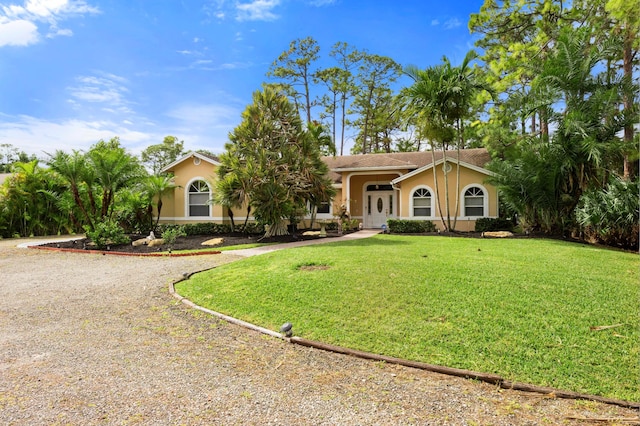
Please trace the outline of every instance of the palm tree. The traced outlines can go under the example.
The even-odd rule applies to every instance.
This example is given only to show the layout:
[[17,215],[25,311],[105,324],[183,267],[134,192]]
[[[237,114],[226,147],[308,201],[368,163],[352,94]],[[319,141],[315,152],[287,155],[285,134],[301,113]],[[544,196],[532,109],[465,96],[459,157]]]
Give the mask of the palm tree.
[[110,218],[112,211],[115,194],[120,189],[133,184],[139,178],[143,175],[143,169],[138,162],[136,158],[126,152],[119,144],[117,139],[113,139],[108,143],[101,141],[93,147],[88,153],[88,158],[95,172],[95,180],[101,191],[101,208],[99,214],[99,219]]
[[453,67],[447,57],[443,57],[443,63],[423,70],[412,67],[406,67],[404,72],[414,80],[414,84],[405,90],[403,95],[410,105],[409,111],[419,115],[422,122],[419,126],[424,134],[431,136],[431,141],[436,140],[441,143],[443,158],[443,167],[447,167],[447,150],[451,142],[455,142],[457,156],[456,189],[456,200],[454,212],[454,221],[452,226],[449,197],[447,172],[444,174],[445,198],[446,230],[455,230],[460,201],[460,169],[459,165],[460,149],[465,146],[464,133],[464,122],[471,116],[471,108],[475,95],[482,90],[489,91],[488,86],[480,82],[474,69],[470,67],[471,62],[478,57],[473,50],[467,53],[461,65]]
[[164,195],[171,194],[174,189],[178,187],[174,182],[172,176],[162,175],[149,175],[143,181],[142,186],[143,192],[145,192],[151,200],[156,200],[155,204],[157,211],[157,215],[155,223],[152,227],[153,231],[156,231],[161,215],[163,203],[162,198]]
[[[89,177],[91,173],[88,165],[86,156],[82,153],[75,150],[70,154],[57,150],[53,156],[49,154],[50,158],[48,164],[52,170],[58,173],[67,184],[73,196],[75,203],[82,213],[84,220],[91,229],[93,229],[93,222],[91,213],[94,208],[92,200],[91,181]],[[88,186],[91,200],[87,203],[82,195],[82,189],[84,185]],[[90,207],[86,206],[90,203]]]

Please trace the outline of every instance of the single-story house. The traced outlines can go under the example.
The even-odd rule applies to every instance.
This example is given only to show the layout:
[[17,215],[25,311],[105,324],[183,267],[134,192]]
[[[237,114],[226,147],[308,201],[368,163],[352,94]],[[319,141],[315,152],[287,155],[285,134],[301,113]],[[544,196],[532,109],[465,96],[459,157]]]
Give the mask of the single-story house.
[[[461,150],[458,161],[456,151],[447,151],[447,163],[445,168],[442,152],[435,152],[435,159],[431,152],[412,152],[324,157],[337,193],[334,201],[318,208],[317,219],[333,219],[343,205],[353,219],[357,219],[364,228],[380,228],[390,218],[413,220],[429,220],[442,229],[441,213],[446,218],[445,174],[448,179],[449,216],[453,222],[455,216],[457,168],[460,167],[459,202],[456,230],[472,232],[479,217],[498,217],[498,196],[496,188],[485,181],[492,174],[485,167],[491,158],[485,148]],[[191,152],[161,170],[173,174],[177,186],[172,197],[164,197],[161,222],[178,223],[189,223],[209,221],[227,224],[230,220],[227,210],[221,206],[208,203],[213,194],[217,168],[220,164],[217,158]],[[245,221],[246,209],[233,210],[233,216],[236,222]]]

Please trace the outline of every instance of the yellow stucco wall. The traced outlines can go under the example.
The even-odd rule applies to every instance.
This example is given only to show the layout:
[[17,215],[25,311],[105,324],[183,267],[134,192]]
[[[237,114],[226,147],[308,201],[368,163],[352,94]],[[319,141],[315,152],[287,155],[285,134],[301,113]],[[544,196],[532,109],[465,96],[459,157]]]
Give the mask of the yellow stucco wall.
[[[216,166],[202,159],[197,165],[193,158],[188,158],[177,165],[170,171],[174,173],[176,188],[173,196],[164,197],[161,222],[183,223],[212,221],[219,223],[230,223],[229,216],[225,208],[215,204],[211,206],[211,217],[188,217],[185,213],[187,209],[187,193],[189,185],[196,179],[201,179],[212,185],[216,178]],[[383,172],[342,172],[342,188],[336,188],[336,195],[332,204],[332,213],[318,216],[322,220],[332,219],[339,211],[341,203],[347,205],[352,218],[364,221],[365,195],[366,186],[378,183],[384,185],[409,172],[408,170]],[[430,218],[414,217],[412,213],[412,194],[417,187],[427,187],[435,199],[437,186],[434,184],[433,169],[429,168],[396,184],[393,217],[411,220],[430,220],[442,230],[442,222],[439,216],[438,204],[442,206],[442,212],[446,217],[444,174],[441,164],[436,166],[439,198],[433,205]],[[485,217],[498,217],[498,201],[496,188],[486,183],[487,175],[477,170],[463,166],[460,169],[460,210],[457,216],[456,231],[474,231],[476,217],[464,217],[462,199],[465,188],[470,185],[478,185],[486,192]],[[456,190],[456,178],[457,164],[449,163],[452,168],[447,175],[449,182],[449,202],[451,219],[455,218]],[[236,223],[244,221],[247,212],[245,207],[233,211]]]
[[[466,187],[473,185],[480,186],[487,195],[487,204],[484,217],[498,217],[498,206],[497,189],[485,182],[488,176],[478,171],[461,166],[460,171],[460,205],[457,217],[456,231],[474,231],[476,217],[465,217],[462,208],[462,199]],[[399,218],[404,219],[414,219],[411,208],[413,192],[419,187],[427,186],[434,198],[436,195],[436,186],[434,182],[433,169],[429,169],[421,173],[403,180],[396,186],[401,188],[401,198],[398,203],[400,207]],[[433,205],[431,221],[442,229],[438,206],[441,205],[442,215],[446,217],[446,203],[445,178],[442,165],[437,165],[436,169],[439,197]],[[457,165],[449,163],[452,167],[447,174],[448,179],[450,215],[451,219],[455,218],[457,175]]]
[[[343,188],[341,195],[341,202],[349,206],[349,210],[351,217],[361,219],[364,214],[364,193],[367,185],[374,184],[389,184],[390,181],[400,176],[400,172],[386,173],[357,174],[344,171],[342,180],[343,184]],[[350,190],[343,189],[347,184],[350,186]],[[397,215],[397,202],[394,211]]]
[[[174,191],[172,196],[163,197],[163,205],[160,223],[195,223],[212,221],[218,223],[229,223],[230,220],[227,209],[217,204],[212,204],[210,210],[211,215],[208,217],[201,216],[195,217],[188,217],[187,213],[188,207],[187,195],[190,184],[197,180],[203,180],[210,185],[211,192],[211,196],[213,196],[215,189],[214,185],[217,178],[217,166],[207,161],[193,157],[182,161],[169,171],[174,174],[174,183],[179,186]],[[244,222],[247,211],[246,206],[241,208],[232,210],[237,224],[240,221]]]

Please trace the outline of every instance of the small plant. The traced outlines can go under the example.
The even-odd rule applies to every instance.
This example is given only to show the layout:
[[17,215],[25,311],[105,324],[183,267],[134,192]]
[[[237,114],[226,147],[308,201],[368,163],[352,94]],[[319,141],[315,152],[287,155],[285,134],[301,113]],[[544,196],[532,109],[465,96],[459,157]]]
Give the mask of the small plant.
[[116,223],[112,221],[106,221],[104,222],[100,222],[95,225],[94,230],[92,230],[87,226],[85,226],[85,231],[88,238],[95,243],[97,247],[101,249],[105,248],[109,245],[117,245],[129,243],[129,238],[124,233],[123,229]]
[[187,236],[183,226],[175,226],[164,230],[162,234],[162,238],[166,244],[167,244],[171,247],[176,241],[180,237]]

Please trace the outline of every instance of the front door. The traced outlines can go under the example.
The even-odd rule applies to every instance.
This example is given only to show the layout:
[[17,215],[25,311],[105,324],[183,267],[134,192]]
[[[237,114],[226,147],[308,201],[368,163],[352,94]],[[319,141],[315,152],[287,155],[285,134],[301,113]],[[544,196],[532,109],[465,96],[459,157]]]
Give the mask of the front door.
[[368,192],[366,196],[366,203],[367,217],[365,223],[365,227],[370,228],[379,228],[385,223],[389,217],[393,217],[393,211],[394,191],[375,191],[373,192]]

